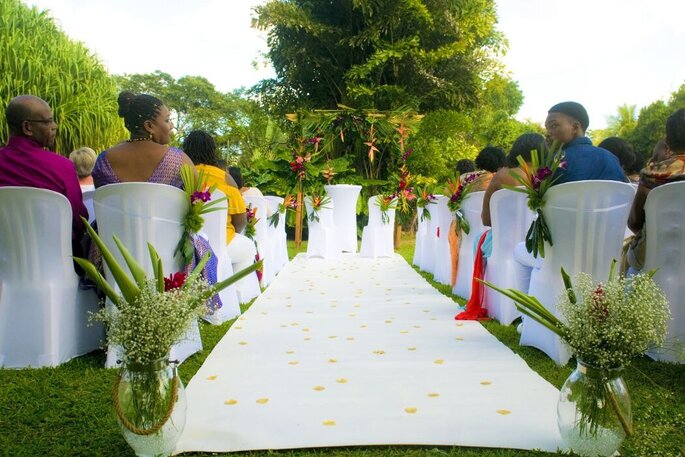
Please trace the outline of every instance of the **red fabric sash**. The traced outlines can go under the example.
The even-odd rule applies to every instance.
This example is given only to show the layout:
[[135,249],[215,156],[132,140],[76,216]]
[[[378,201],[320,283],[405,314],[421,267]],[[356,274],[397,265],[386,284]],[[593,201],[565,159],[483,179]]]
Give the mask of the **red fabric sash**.
[[481,235],[478,243],[474,263],[471,295],[466,305],[466,310],[454,316],[456,320],[478,320],[487,319],[487,310],[482,307],[484,295],[484,286],[476,279],[483,279],[484,275],[484,259],[482,253],[482,245],[485,240],[487,235],[487,231]]

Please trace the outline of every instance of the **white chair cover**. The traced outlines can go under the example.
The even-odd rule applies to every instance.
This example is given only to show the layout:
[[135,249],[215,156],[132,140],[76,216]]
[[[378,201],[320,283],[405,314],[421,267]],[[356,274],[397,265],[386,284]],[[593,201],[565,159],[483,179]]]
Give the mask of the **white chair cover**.
[[440,283],[448,285],[451,283],[451,273],[452,269],[449,243],[448,239],[451,222],[455,219],[454,214],[449,210],[448,205],[449,197],[443,195],[439,195],[436,200],[437,218],[438,216],[437,224],[436,237],[434,240],[434,265],[433,269],[434,273],[434,280]]
[[88,212],[89,218],[88,216],[88,221],[92,224],[95,219],[95,214],[93,202],[93,199],[95,191],[93,188],[92,190],[82,191],[82,200]]
[[89,326],[89,312],[96,312],[99,308],[94,290],[80,290],[78,277],[74,271],[71,245],[72,213],[69,201],[61,194],[47,190],[24,187],[2,187],[0,194],[0,367],[14,368],[55,366],[98,348],[104,336],[102,325]]
[[481,216],[484,191],[470,193],[465,199],[462,204],[462,212],[470,224],[470,229],[469,234],[461,233],[460,242],[456,282],[453,291],[454,294],[468,300],[471,294],[474,260],[474,245],[481,235],[484,228],[482,224]]
[[[226,241],[227,210],[211,211],[203,216],[205,222],[201,233],[209,242],[218,260],[217,271],[217,280],[220,281],[232,276],[234,272],[232,266],[231,259],[227,252]],[[237,292],[235,283],[218,293],[222,303],[222,307],[210,314],[204,316],[204,319],[211,324],[218,325],[234,318],[241,314]],[[212,194],[212,201],[225,197],[225,194],[219,190],[215,190]],[[225,208],[228,206],[228,202],[225,202],[217,204]]]
[[395,209],[387,210],[388,222],[383,222],[381,211],[376,202],[378,196],[372,196],[368,201],[369,217],[368,224],[363,228],[360,252],[360,257],[369,257],[373,258],[380,257],[390,257],[394,255],[394,231]]
[[244,197],[246,205],[257,208],[256,216],[258,220],[255,226],[256,231],[255,240],[257,244],[257,249],[260,259],[264,259],[263,266],[262,281],[264,287],[265,285],[264,278],[273,278],[273,264],[265,259],[270,252],[272,240],[268,236],[268,204],[265,197],[249,196]]
[[[182,190],[168,185],[151,183],[130,182],[106,185],[97,189],[94,198],[94,203],[99,234],[105,244],[121,265],[126,265],[113,239],[113,234],[117,236],[132,255],[142,266],[149,278],[153,273],[147,242],[151,243],[159,254],[164,272],[166,276],[182,269],[180,258],[174,255],[176,247],[183,233],[182,219],[188,211],[189,203],[186,195]],[[170,359],[181,362],[191,355],[202,349],[198,323],[193,322],[182,340],[171,348]],[[122,348],[109,346],[105,367],[115,367],[123,357]],[[116,283],[105,264],[105,274],[109,283],[118,290]],[[108,299],[107,306],[114,306]]]
[[685,275],[685,206],[685,182],[677,182],[663,185],[651,190],[645,203],[646,245],[646,253],[644,271],[657,270],[654,279],[669,300],[672,319],[669,323],[665,347],[648,351],[649,356],[658,360],[685,363],[685,283],[682,279]]
[[417,210],[417,223],[418,225],[415,240],[415,249],[412,261],[412,264],[420,268],[421,260],[423,254],[423,250],[425,245],[425,239],[428,234],[428,219],[420,217],[422,216],[423,209],[419,208]]
[[[580,272],[590,273],[595,281],[607,281],[612,259],[620,259],[625,226],[634,195],[634,191],[630,184],[612,181],[577,181],[552,187],[546,195],[546,204],[543,211],[553,239],[554,246],[545,245],[545,257],[539,270],[535,268],[531,275],[529,294],[535,296],[551,313],[558,314],[555,303],[564,288],[560,272],[562,266],[571,277]],[[520,344],[535,347],[543,351],[560,366],[566,364],[571,354],[558,337],[546,328],[524,316]]]
[[426,221],[426,235],[422,238],[421,257],[419,260],[419,268],[424,271],[434,274],[435,260],[435,248],[437,241],[437,229],[439,222],[437,203],[426,205],[427,210],[430,215],[430,219]]
[[[286,212],[279,213],[279,220],[277,228],[269,224],[269,238],[277,241],[273,243],[276,272],[279,272],[289,261],[287,245],[286,220]],[[278,211],[278,206],[284,203],[284,198],[276,196],[266,196],[265,198],[270,202],[270,206],[272,205],[274,212]]]
[[331,197],[333,203],[334,225],[339,244],[342,251],[356,253],[358,248],[357,233],[357,202],[362,186],[358,185],[341,184],[335,185],[324,185],[327,195]]
[[310,217],[313,211],[311,203],[311,198],[308,196],[304,198],[307,217],[308,231],[307,258],[320,257],[326,259],[338,259],[342,253],[338,242],[334,225],[334,208],[332,200],[324,207],[320,208],[318,212],[319,220],[311,220]]
[[[518,242],[523,241],[532,221],[533,215],[527,205],[527,194],[506,189],[502,189],[494,193],[490,201],[490,210],[492,226],[492,253],[488,259],[485,274],[485,279],[503,288],[521,289],[517,276],[517,263],[514,258],[514,250]],[[503,324],[508,325],[520,315],[512,300],[492,289],[485,287],[484,292],[484,304],[488,311],[488,315]],[[523,288],[528,289],[528,282]]]

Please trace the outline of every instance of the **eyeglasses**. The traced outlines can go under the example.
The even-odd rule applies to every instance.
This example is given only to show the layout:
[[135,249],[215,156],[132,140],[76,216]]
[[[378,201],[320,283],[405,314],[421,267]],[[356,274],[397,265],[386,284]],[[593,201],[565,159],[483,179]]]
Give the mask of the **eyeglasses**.
[[24,121],[29,122],[34,122],[47,124],[51,124],[55,123],[54,119],[52,118],[48,119],[24,119]]

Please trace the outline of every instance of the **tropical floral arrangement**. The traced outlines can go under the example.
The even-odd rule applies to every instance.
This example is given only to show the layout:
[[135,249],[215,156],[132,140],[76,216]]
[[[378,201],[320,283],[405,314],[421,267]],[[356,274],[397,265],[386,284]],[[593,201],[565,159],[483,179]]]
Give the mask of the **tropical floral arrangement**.
[[381,215],[381,219],[383,224],[389,224],[390,220],[388,212],[389,210],[393,210],[397,208],[398,201],[396,195],[386,195],[380,194],[376,196],[375,206],[379,207]]
[[[627,277],[615,274],[615,260],[612,264],[608,282],[596,282],[589,274],[581,273],[572,280],[562,268],[561,272],[566,290],[556,300],[560,318],[549,311],[534,297],[512,289],[502,289],[486,281],[481,282],[512,299],[521,313],[538,322],[556,334],[568,345],[579,362],[599,370],[620,370],[653,345],[659,346],[663,343],[670,315],[668,300],[652,278],[655,271]],[[618,406],[615,395],[605,376],[590,377],[591,382],[580,384],[569,395],[581,400],[578,404],[580,413],[579,424],[580,432],[593,437],[610,418],[610,414],[618,417],[627,436],[632,434],[631,420]]]
[[246,225],[244,231],[244,235],[254,241],[256,234],[256,225],[259,220],[257,217],[257,212],[258,208],[253,208],[251,202],[246,209]]
[[202,215],[213,211],[222,210],[226,210],[225,206],[216,206],[220,203],[228,199],[225,197],[210,201],[212,192],[216,189],[216,185],[210,187],[206,185],[203,171],[200,171],[198,178],[195,178],[195,170],[187,164],[181,165],[180,174],[183,182],[184,188],[190,202],[190,208],[183,221],[184,227],[184,232],[176,248],[176,252],[179,253],[185,266],[191,264],[195,252],[192,239],[202,228],[205,221]]
[[469,173],[462,176],[458,175],[453,179],[449,179],[445,194],[449,199],[447,204],[450,211],[455,214],[456,222],[456,231],[462,230],[467,235],[470,231],[470,225],[461,208],[465,199],[471,192],[473,187],[473,183],[478,177],[478,173]]
[[277,228],[280,221],[280,215],[285,213],[290,210],[292,211],[296,210],[297,206],[297,201],[295,197],[289,194],[285,196],[283,203],[278,204],[278,208],[269,218],[269,225]]
[[427,185],[418,190],[416,201],[416,205],[418,210],[420,214],[420,220],[422,221],[431,219],[431,215],[427,208],[427,206],[431,204],[435,204],[437,199],[435,195],[431,191]]
[[412,148],[408,148],[402,153],[401,162],[401,166],[398,175],[394,175],[392,179],[396,182],[393,195],[397,200],[396,205],[398,210],[405,213],[409,210],[410,202],[416,199],[414,188],[411,184],[415,177],[409,172],[406,161],[412,152]]
[[306,201],[311,205],[312,211],[309,216],[309,220],[313,222],[315,221],[318,222],[320,221],[319,211],[323,208],[330,208],[328,205],[331,203],[332,199],[324,193],[317,191],[311,193],[313,194],[306,197]]
[[[206,254],[189,275],[178,271],[165,278],[160,256],[152,245],[148,244],[150,258],[154,274],[152,278],[147,277],[143,268],[115,235],[114,240],[130,272],[129,276],[87,221],[82,218],[91,237],[98,247],[121,293],[106,281],[94,264],[83,258],[74,259],[113,303],[94,314],[92,318],[105,324],[108,344],[122,346],[124,355],[124,367],[135,373],[129,380],[131,390],[127,394],[127,401],[120,403],[118,386],[123,376],[123,370],[119,375],[115,392],[115,408],[123,425],[135,434],[146,435],[155,434],[168,419],[175,402],[176,388],[171,390],[160,387],[160,380],[155,367],[168,365],[171,347],[182,339],[192,322],[209,311],[208,300],[214,295],[257,269],[262,264],[255,264],[224,280],[211,285],[199,276],[210,257],[210,253]],[[174,377],[174,386],[179,384]]]
[[556,179],[555,174],[558,168],[566,169],[566,161],[560,144],[554,143],[550,149],[541,151],[533,150],[531,154],[531,167],[526,163],[521,156],[516,157],[524,173],[524,177],[510,171],[511,176],[521,183],[523,188],[516,186],[505,186],[506,188],[528,194],[528,206],[538,216],[533,220],[525,238],[525,245],[528,252],[532,253],[534,257],[540,256],[544,258],[545,253],[544,246],[545,241],[549,242],[550,246],[554,245],[548,225],[542,212],[545,204],[545,195]]

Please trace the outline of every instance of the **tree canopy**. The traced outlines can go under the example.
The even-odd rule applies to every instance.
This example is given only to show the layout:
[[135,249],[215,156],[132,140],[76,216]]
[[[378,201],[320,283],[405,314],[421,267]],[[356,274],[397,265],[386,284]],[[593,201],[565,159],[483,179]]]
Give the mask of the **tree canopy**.
[[16,0],[0,0],[0,93],[0,102],[4,108],[0,111],[0,143],[6,142],[9,133],[4,116],[4,109],[12,98],[18,95],[29,94],[43,98],[51,107],[58,126],[56,150],[64,155],[81,146],[88,146],[96,150],[101,150],[125,138],[124,126],[117,114],[117,95],[115,82],[98,60],[83,44],[71,40],[55,24],[46,11],[40,11],[35,7],[29,7]]
[[423,112],[439,109],[463,110],[478,105],[483,87],[483,81],[500,68],[496,58],[503,50],[506,41],[495,28],[496,19],[495,0],[335,0],[324,2],[309,0],[272,0],[256,8],[255,26],[268,31],[269,57],[276,71],[277,79],[263,82],[257,89],[266,97],[285,99],[305,108],[334,109],[340,104],[364,108],[387,110],[408,106]]

